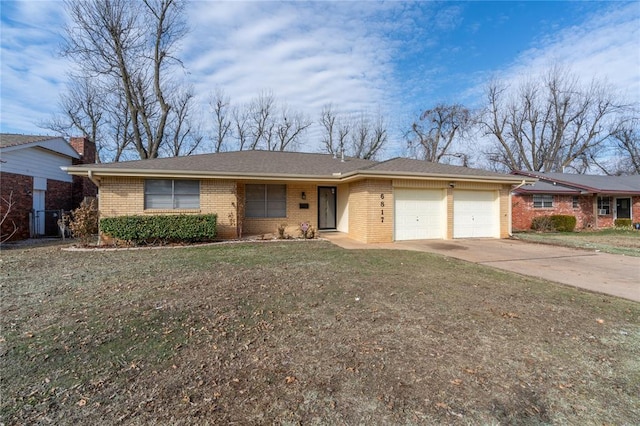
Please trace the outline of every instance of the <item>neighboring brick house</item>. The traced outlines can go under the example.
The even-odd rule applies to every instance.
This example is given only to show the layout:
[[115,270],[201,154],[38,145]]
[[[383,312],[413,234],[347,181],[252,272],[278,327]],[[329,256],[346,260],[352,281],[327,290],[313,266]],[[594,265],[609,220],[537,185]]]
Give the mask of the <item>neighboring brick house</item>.
[[2,234],[4,238],[12,232],[14,223],[18,230],[11,239],[16,240],[37,236],[58,234],[57,219],[58,215],[56,211],[63,210],[67,211],[76,208],[85,197],[95,197],[98,189],[89,179],[70,175],[62,170],[61,167],[95,162],[96,154],[95,144],[85,138],[71,138],[69,142],[62,137],[9,134],[0,134],[0,192],[2,199],[0,210],[4,216],[9,198],[14,203],[9,214],[2,224]]
[[557,173],[546,173],[517,171],[512,174],[539,179],[535,184],[521,187],[514,190],[512,197],[513,230],[529,230],[534,217],[559,214],[575,216],[577,220],[576,229],[591,228],[595,229],[613,227],[615,219],[632,219],[633,224],[640,222],[640,175],[620,176],[585,175]]
[[342,159],[323,154],[259,151],[242,151],[81,166],[66,167],[72,175],[90,177],[100,188],[99,206],[101,217],[131,215],[216,213],[218,217],[218,232],[221,239],[233,239],[241,235],[255,235],[275,233],[278,226],[286,222],[289,234],[295,234],[302,222],[321,229],[345,232],[349,237],[367,243],[414,239],[444,239],[474,237],[504,238],[510,234],[510,190],[524,178],[482,170],[400,158],[379,162],[353,158]]

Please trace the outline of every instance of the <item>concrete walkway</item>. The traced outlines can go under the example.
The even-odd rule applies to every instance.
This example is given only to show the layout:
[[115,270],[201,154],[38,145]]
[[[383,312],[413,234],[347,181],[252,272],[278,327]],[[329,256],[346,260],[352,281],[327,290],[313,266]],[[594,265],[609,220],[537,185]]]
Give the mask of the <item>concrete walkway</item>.
[[481,239],[443,240],[420,240],[373,244],[364,244],[348,238],[344,233],[323,233],[322,237],[345,249],[394,249],[420,251],[440,254],[525,275],[542,278],[547,280],[640,302],[640,258],[526,242],[517,240]]

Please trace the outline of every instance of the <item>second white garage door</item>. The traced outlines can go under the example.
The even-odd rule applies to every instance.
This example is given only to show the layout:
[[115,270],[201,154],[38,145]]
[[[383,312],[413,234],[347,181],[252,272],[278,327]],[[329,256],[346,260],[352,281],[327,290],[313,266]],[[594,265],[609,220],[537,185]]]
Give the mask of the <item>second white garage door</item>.
[[430,239],[440,239],[445,237],[446,233],[446,208],[444,190],[406,189],[394,189],[395,209],[395,240]]
[[460,238],[489,237],[499,238],[500,234],[499,229],[499,213],[497,191],[476,191],[454,190],[454,227],[453,238]]

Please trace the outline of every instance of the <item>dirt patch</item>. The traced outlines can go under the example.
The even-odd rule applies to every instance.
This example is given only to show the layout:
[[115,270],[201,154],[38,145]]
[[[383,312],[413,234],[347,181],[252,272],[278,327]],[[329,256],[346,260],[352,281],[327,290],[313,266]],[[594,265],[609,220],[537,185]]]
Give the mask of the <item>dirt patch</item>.
[[28,248],[3,252],[2,267],[1,417],[6,424],[147,424],[310,424],[447,424],[640,423],[640,306],[632,302],[586,293],[452,259],[418,252],[339,249],[325,242],[292,243],[219,245],[179,250],[150,250],[107,252],[67,252],[55,247]]
[[468,250],[468,247],[461,246],[456,244],[447,243],[435,242],[429,242],[425,244],[433,249],[447,251],[464,250]]

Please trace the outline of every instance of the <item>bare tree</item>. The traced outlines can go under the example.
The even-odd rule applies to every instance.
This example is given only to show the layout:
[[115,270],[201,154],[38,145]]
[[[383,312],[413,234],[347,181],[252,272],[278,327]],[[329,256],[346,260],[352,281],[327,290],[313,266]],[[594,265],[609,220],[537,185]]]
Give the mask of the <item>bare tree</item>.
[[263,92],[251,101],[248,107],[248,114],[250,133],[251,137],[249,149],[253,150],[261,148],[271,150],[274,134],[274,130],[276,126],[273,116],[275,107],[275,96],[270,92]]
[[171,103],[176,106],[167,124],[167,128],[171,137],[170,144],[167,144],[170,148],[169,156],[192,155],[198,148],[203,138],[198,126],[193,123],[190,116],[191,106],[194,99],[194,95],[191,89],[178,94],[177,98]]
[[[230,104],[230,99],[220,87],[212,95],[209,103],[212,111],[214,120],[213,127],[213,144],[214,152],[219,152],[223,150],[228,139],[232,132],[232,120],[229,116]],[[241,143],[241,148],[245,143]]]
[[611,135],[611,124],[621,110],[621,106],[615,103],[606,87],[597,81],[585,86],[572,74],[556,66],[551,68],[545,75],[522,83],[515,92],[510,92],[508,87],[498,82],[491,82],[486,91],[487,105],[478,122],[484,134],[492,136],[495,142],[494,147],[487,153],[489,161],[508,170],[521,169],[533,171],[559,172],[568,167],[580,171],[586,155],[602,145]]
[[333,110],[332,104],[326,104],[321,111],[320,120],[320,124],[323,129],[322,143],[323,143],[325,151],[330,154],[337,155],[339,152],[339,147],[336,143],[335,133],[339,125],[336,123],[337,117]]
[[[144,0],[139,3],[126,0],[92,0],[77,2],[70,0],[65,4],[73,23],[68,27],[64,54],[78,64],[84,77],[96,79],[103,91],[118,89],[126,107],[127,131],[111,131],[115,135],[130,134],[130,141],[117,139],[115,152],[123,152],[130,143],[140,158],[156,158],[165,144],[175,143],[176,139],[182,139],[183,135],[167,139],[168,123],[182,120],[178,115],[188,116],[182,108],[188,105],[180,95],[180,85],[173,80],[173,72],[182,65],[174,55],[179,42],[186,32],[183,16],[183,0]],[[174,129],[188,130],[181,126],[174,126]],[[175,109],[176,117],[170,116]],[[124,124],[118,120],[117,125]]]
[[78,131],[96,143],[97,153],[97,162],[100,162],[100,153],[107,142],[103,134],[102,129],[108,119],[106,109],[105,98],[110,95],[101,91],[99,85],[95,84],[95,80],[87,76],[72,76],[65,93],[61,94],[58,104],[61,114],[53,116],[50,120],[40,123],[40,127],[51,130],[66,136],[70,136]]
[[244,107],[234,107],[232,111],[232,115],[235,137],[237,144],[237,149],[241,151],[248,148],[248,144],[250,135],[249,121],[248,108]]
[[278,122],[276,134],[277,142],[272,148],[272,150],[284,151],[296,149],[300,138],[307,128],[313,123],[300,112],[290,112],[286,106],[282,106],[280,118]]
[[2,197],[1,201],[2,203],[0,217],[0,230],[3,230],[0,234],[0,243],[3,243],[9,240],[15,235],[18,230],[17,226],[12,219],[10,225],[8,218],[12,210],[15,203],[13,199],[13,192],[11,191],[7,198]]
[[[293,111],[284,104],[279,104],[273,94],[267,91],[261,93],[245,105],[232,107],[228,98],[219,94],[215,95],[214,114],[215,120],[214,127],[218,133],[217,142],[236,139],[236,150],[255,150],[260,149],[276,151],[295,150],[299,146],[300,140],[307,128],[313,123],[298,111]],[[228,111],[231,107],[231,118],[228,118]]]
[[329,104],[324,106],[320,116],[320,122],[323,132],[322,139],[324,152],[335,155],[346,155],[359,158],[373,159],[386,142],[388,138],[387,129],[383,117],[379,114],[372,119],[368,114],[362,113],[356,118],[340,116],[334,111],[332,106]]
[[424,111],[420,116],[418,122],[412,123],[411,129],[406,135],[408,142],[408,147],[415,157],[432,162],[442,162],[448,157],[467,158],[458,150],[454,149],[454,142],[465,134],[471,126],[471,113],[467,108],[459,104],[439,104],[432,108]]
[[374,159],[379,150],[382,148],[387,141],[388,137],[386,126],[382,116],[378,115],[373,121],[366,115],[362,113],[359,118],[352,122],[352,129],[350,136],[351,149],[347,151],[353,157],[365,159]]
[[620,161],[617,166],[616,174],[640,174],[640,118],[636,116],[630,119],[623,121],[616,129],[613,133],[613,137],[616,144],[615,146],[617,151],[620,156]]

